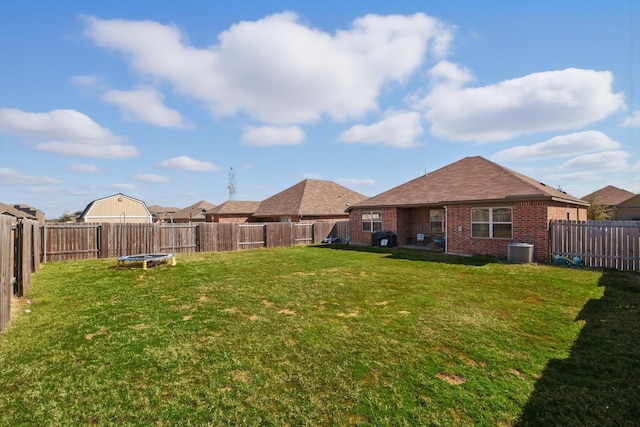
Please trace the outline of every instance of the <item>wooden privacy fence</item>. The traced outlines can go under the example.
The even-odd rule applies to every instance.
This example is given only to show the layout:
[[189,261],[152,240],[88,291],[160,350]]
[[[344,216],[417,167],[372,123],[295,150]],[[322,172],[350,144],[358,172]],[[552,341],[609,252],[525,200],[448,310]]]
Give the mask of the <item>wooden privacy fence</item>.
[[147,253],[175,253],[232,251],[266,247],[274,247],[316,244],[330,236],[343,239],[347,237],[348,229],[348,221],[334,222],[327,221],[312,223],[246,223],[242,224],[228,223],[154,224],[43,224],[41,230],[43,246],[42,253],[42,261],[47,262],[80,259],[105,258],[116,258],[120,256]]
[[550,247],[552,255],[560,255],[580,258],[584,266],[610,268],[631,271],[640,271],[640,221],[552,221],[550,229]]
[[31,220],[20,220],[10,216],[0,215],[0,331],[5,327],[10,318],[11,303],[14,296],[23,296],[29,291],[31,284],[31,274],[39,269],[40,240],[38,232],[39,223]]

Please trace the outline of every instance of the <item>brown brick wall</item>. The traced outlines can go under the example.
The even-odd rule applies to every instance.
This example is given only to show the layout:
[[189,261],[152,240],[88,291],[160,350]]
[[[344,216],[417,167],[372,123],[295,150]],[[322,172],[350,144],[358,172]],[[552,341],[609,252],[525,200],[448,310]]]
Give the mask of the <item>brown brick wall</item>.
[[548,261],[548,227],[546,201],[532,201],[530,202],[517,202],[510,204],[500,204],[499,206],[510,206],[512,210],[513,232],[512,239],[502,239],[476,238],[471,236],[471,208],[477,206],[485,207],[491,205],[455,205],[448,207],[448,230],[447,248],[448,252],[458,254],[484,254],[507,258],[508,246],[513,243],[527,243],[535,245],[533,254],[534,260]]
[[[349,224],[349,235],[351,243],[360,244],[371,244],[371,232],[362,232],[362,211],[368,212],[369,211],[382,212],[382,230],[397,233],[398,215],[398,208],[382,208],[380,209],[354,209],[350,211]],[[398,244],[404,244],[403,240],[398,239]]]
[[[478,204],[474,205],[466,204],[451,205],[447,209],[447,249],[448,253],[464,255],[484,254],[507,258],[509,243],[528,243],[534,245],[533,256],[535,262],[549,262],[549,220],[556,219],[586,220],[586,209],[550,201],[521,201],[510,204]],[[512,207],[513,233],[512,239],[471,238],[471,207],[508,206]],[[383,230],[393,231],[398,234],[398,244],[402,245],[408,242],[407,238],[415,239],[416,233],[428,233],[429,208],[385,208],[374,210],[382,212]],[[362,224],[361,220],[362,210],[355,209],[350,212],[349,232],[352,243],[371,244],[371,232],[362,232]]]
[[245,223],[249,221],[250,216],[230,216],[224,217],[226,216],[221,216],[217,218],[219,223]]
[[447,249],[449,253],[468,254],[486,254],[501,257],[507,257],[509,243],[528,243],[534,245],[533,252],[533,259],[538,262],[549,262],[550,258],[549,249],[549,221],[553,219],[565,219],[576,220],[586,220],[586,208],[578,207],[550,201],[522,201],[511,204],[513,217],[513,239],[499,239],[471,238],[471,205],[456,205],[448,207],[448,236]]

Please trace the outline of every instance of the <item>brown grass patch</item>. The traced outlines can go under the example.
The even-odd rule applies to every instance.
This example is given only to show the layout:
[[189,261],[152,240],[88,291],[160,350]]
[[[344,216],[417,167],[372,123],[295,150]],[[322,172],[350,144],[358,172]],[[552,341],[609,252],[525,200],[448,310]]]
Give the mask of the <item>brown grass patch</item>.
[[509,369],[509,373],[510,373],[517,377],[521,379],[525,379],[525,377],[523,373],[519,370],[514,368],[510,368],[512,369]]
[[402,311],[398,311],[398,314],[407,315],[411,314],[410,312],[405,310],[400,310]]
[[459,354],[458,357],[461,361],[467,365],[474,366],[478,366],[483,367],[487,366],[487,362],[485,361],[477,361],[470,356],[470,355],[466,354],[462,353],[464,354]]
[[251,383],[252,381],[250,371],[242,370],[233,370],[235,371],[231,371],[232,379],[235,381],[241,382],[247,384]]
[[151,326],[147,324],[138,324],[131,327],[131,328],[135,330],[140,330],[147,329]]
[[452,385],[459,385],[463,384],[467,382],[467,379],[446,371],[444,372],[440,372],[435,376],[438,378]]
[[342,312],[337,314],[338,317],[350,318],[357,317],[359,314],[359,310],[355,310],[355,311],[347,313],[342,313]]
[[104,335],[108,333],[108,329],[100,329],[100,330],[94,333],[88,334],[84,337],[88,340],[92,340],[95,336],[101,335]]
[[374,305],[379,306],[385,306],[389,304],[391,302],[387,301],[380,301],[382,302],[378,302],[374,303]]
[[185,321],[187,321],[193,318],[193,316],[191,315],[185,315],[182,320]]
[[279,310],[278,309],[277,313],[288,315],[295,315],[296,313],[295,311],[290,309],[284,308]]
[[260,317],[256,315],[252,315],[247,318],[251,321],[256,321],[260,319]]
[[266,306],[269,307],[273,306],[274,304],[274,303],[267,300],[262,300],[261,303]]

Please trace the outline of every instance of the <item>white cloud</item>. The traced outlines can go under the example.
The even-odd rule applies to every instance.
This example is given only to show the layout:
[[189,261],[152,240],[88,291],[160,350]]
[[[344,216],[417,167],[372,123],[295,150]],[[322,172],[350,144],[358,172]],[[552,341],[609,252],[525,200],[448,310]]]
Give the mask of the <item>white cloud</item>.
[[392,15],[388,16],[368,15],[354,20],[350,28],[331,34],[301,23],[294,13],[279,13],[254,21],[241,21],[220,34],[216,44],[207,48],[198,48],[189,44],[185,35],[177,27],[150,21],[105,20],[85,16],[85,34],[99,46],[121,51],[137,73],[171,83],[178,93],[200,100],[217,116],[228,116],[243,111],[256,120],[274,124],[291,124],[317,121],[324,115],[336,120],[355,118],[377,108],[376,100],[382,87],[389,82],[402,83],[422,65],[427,52],[439,57],[447,53],[453,37],[453,27],[421,13],[408,16]]
[[139,154],[138,150],[134,147],[130,145],[114,144],[100,145],[96,145],[68,142],[53,141],[49,142],[36,144],[36,149],[40,151],[54,153],[70,157],[99,158],[112,160],[133,157]]
[[102,76],[94,75],[75,75],[70,78],[71,82],[77,85],[85,87],[94,88],[106,88],[107,86]]
[[68,167],[68,171],[69,170],[73,172],[82,173],[92,174],[99,173],[102,171],[96,165],[90,164],[75,164],[77,165],[72,165]]
[[68,156],[79,157],[93,157],[109,159],[115,159],[136,156],[138,152],[135,147],[125,144],[126,138],[112,134],[110,130],[102,127],[85,114],[69,109],[54,110],[49,112],[41,113],[25,112],[17,109],[3,108],[0,111],[0,133],[19,137],[25,139],[43,139],[48,141],[36,145],[36,150],[51,152]]
[[212,171],[217,170],[220,168],[214,164],[210,162],[196,160],[187,156],[179,156],[161,162],[160,166],[167,169],[182,170],[201,172],[204,171]]
[[128,91],[112,90],[107,91],[103,96],[104,101],[119,107],[123,116],[127,120],[151,124],[157,126],[171,128],[186,128],[191,127],[185,124],[181,115],[178,111],[169,108],[164,105],[164,97],[161,92],[153,88],[139,88],[141,89]]
[[638,166],[629,164],[628,160],[631,156],[629,152],[618,150],[614,150],[591,154],[587,154],[573,158],[554,168],[555,173],[548,177],[549,180],[593,180],[602,179],[602,175],[606,173],[607,179],[611,180],[613,175],[621,175],[629,177],[638,172]]
[[131,178],[137,181],[156,183],[161,183],[168,182],[171,180],[168,178],[163,176],[152,174],[137,174]]
[[617,171],[629,170],[630,166],[627,160],[631,155],[625,151],[607,151],[599,153],[582,155],[567,161],[562,164],[558,169],[572,171],[589,171],[594,172]]
[[640,110],[635,110],[631,116],[626,117],[622,123],[622,126],[640,126]]
[[57,179],[44,176],[42,177],[22,174],[15,170],[10,168],[4,168],[0,168],[0,185],[40,185],[59,184],[63,182]]
[[563,70],[535,73],[483,87],[467,88],[462,86],[471,79],[470,73],[446,62],[433,68],[434,88],[419,105],[426,109],[426,117],[432,124],[431,131],[434,135],[454,140],[472,140],[484,142],[505,140],[516,136],[538,132],[577,128],[602,119],[624,107],[622,94],[612,92],[613,75],[609,72],[571,68]]
[[300,127],[294,126],[281,127],[267,126],[263,126],[261,127],[249,127],[245,129],[242,138],[242,143],[246,145],[255,146],[267,146],[290,145],[296,145],[302,142],[305,138],[304,132]]
[[336,181],[342,185],[349,186],[374,186],[375,184],[375,180],[370,178],[341,178],[336,180]]
[[615,149],[620,147],[620,143],[611,139],[606,135],[599,131],[586,131],[557,136],[543,142],[527,146],[517,146],[500,151],[493,156],[493,160],[500,162],[505,161],[515,161],[532,160],[549,159],[580,155],[592,152]]
[[91,144],[100,144],[121,142],[125,139],[114,135],[107,129],[102,127],[85,114],[69,109],[54,110],[50,112],[40,113],[25,112],[17,109],[3,108],[0,111],[0,132],[10,135],[26,138],[51,139],[72,142],[83,142]]
[[474,80],[474,75],[471,71],[447,60],[442,60],[431,69],[429,73],[433,83],[436,86],[449,86],[455,89],[457,89]]
[[410,147],[415,145],[415,139],[424,132],[421,123],[420,113],[414,112],[404,112],[400,113],[392,112],[385,115],[386,117],[380,122],[370,125],[366,125],[358,124],[341,133],[339,140],[349,143],[379,144],[397,147]]

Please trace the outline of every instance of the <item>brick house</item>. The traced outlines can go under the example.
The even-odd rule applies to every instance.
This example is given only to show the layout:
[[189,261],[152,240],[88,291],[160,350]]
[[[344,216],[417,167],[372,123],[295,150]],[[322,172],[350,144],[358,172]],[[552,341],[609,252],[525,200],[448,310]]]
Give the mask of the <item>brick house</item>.
[[349,220],[349,214],[345,211],[348,207],[364,200],[367,197],[331,181],[306,179],[261,202],[253,217],[255,221],[266,222],[308,222],[336,220]]
[[425,235],[427,239],[444,238],[444,250],[448,253],[465,255],[482,253],[506,258],[509,244],[516,243],[528,243],[534,245],[533,259],[540,262],[549,262],[549,224],[551,220],[586,220],[588,203],[481,157],[468,157],[420,177],[349,207],[349,228],[351,243],[371,244],[372,233],[376,231],[391,231],[396,233],[398,244],[414,243],[419,235]]
[[243,223],[250,222],[254,213],[255,213],[261,202],[253,201],[227,201],[206,212],[206,222],[229,223]]

